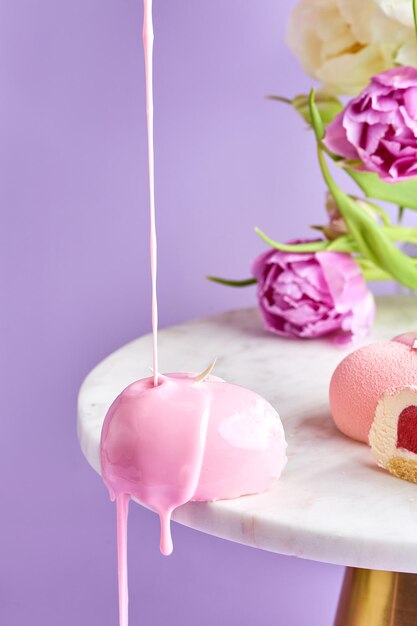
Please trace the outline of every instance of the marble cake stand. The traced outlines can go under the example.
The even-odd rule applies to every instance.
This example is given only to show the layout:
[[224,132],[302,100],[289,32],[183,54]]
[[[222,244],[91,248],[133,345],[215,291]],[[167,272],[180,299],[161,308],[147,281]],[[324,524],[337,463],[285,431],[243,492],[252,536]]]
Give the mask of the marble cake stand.
[[[348,566],[336,622],[337,626],[409,626],[417,624],[417,568],[417,486],[400,480],[377,468],[366,445],[353,442],[339,433],[331,421],[327,399],[329,379],[336,365],[349,350],[335,347],[327,341],[296,341],[280,339],[264,332],[257,310],[250,309],[231,312],[187,323],[161,331],[159,340],[161,371],[202,371],[214,357],[218,357],[216,374],[228,380],[251,388],[265,397],[277,408],[283,421],[287,437],[289,462],[283,476],[269,493],[213,503],[190,503],[177,510],[174,516],[176,521],[201,531],[258,548],[294,556]],[[87,376],[80,390],[78,409],[78,433],[82,451],[94,469],[99,473],[99,439],[104,416],[111,402],[122,389],[137,378],[148,376],[151,359],[151,337],[147,335],[123,347],[105,359]],[[417,298],[410,296],[379,299],[377,317],[371,341],[382,341],[417,327]]]

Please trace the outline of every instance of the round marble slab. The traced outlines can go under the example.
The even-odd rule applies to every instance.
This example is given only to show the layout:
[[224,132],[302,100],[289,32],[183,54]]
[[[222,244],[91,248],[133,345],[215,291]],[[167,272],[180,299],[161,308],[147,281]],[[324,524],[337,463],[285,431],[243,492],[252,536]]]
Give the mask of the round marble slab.
[[[232,312],[190,322],[160,332],[160,362],[162,371],[201,371],[217,356],[216,374],[230,381],[249,387],[262,395],[276,407],[283,421],[288,441],[288,464],[282,477],[269,493],[210,503],[190,503],[177,510],[174,516],[176,521],[207,533],[262,549],[319,561],[368,568],[417,573],[417,486],[393,477],[374,465],[369,447],[349,440],[336,430],[330,416],[327,398],[329,381],[334,368],[349,350],[336,347],[326,340],[306,341],[281,339],[264,332],[257,310],[251,309]],[[123,347],[101,362],[87,377],[80,389],[78,411],[78,434],[82,450],[93,468],[99,473],[99,442],[102,423],[108,407],[121,390],[136,379],[150,375],[151,337],[147,335]],[[417,299],[413,296],[379,299],[377,319],[370,341],[387,340],[402,332],[417,328]]]

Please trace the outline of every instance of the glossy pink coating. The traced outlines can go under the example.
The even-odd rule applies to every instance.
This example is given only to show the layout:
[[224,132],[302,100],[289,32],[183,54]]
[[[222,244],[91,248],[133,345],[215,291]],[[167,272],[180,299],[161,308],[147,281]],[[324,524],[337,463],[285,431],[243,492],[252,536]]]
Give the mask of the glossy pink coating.
[[173,550],[169,530],[169,520],[173,509],[191,500],[211,500],[237,497],[241,495],[265,491],[281,473],[286,463],[286,445],[283,428],[278,415],[271,405],[257,394],[245,388],[217,380],[196,381],[192,374],[159,375],[159,385],[154,388],[152,378],[142,379],[128,386],[112,404],[105,418],[101,441],[101,462],[103,479],[113,498],[123,494],[128,494],[157,512],[161,519],[161,551],[167,555]]
[[106,416],[102,431],[101,444],[101,462],[103,479],[113,498],[121,494],[128,494],[159,513],[161,520],[161,551],[168,555],[173,549],[166,531],[166,518],[171,515],[172,510],[191,499],[196,489],[201,467],[209,412],[209,398],[203,382],[199,384],[188,378],[176,381],[171,378],[160,376],[158,386],[154,387],[152,378],[143,379],[132,384],[124,390],[112,404]]

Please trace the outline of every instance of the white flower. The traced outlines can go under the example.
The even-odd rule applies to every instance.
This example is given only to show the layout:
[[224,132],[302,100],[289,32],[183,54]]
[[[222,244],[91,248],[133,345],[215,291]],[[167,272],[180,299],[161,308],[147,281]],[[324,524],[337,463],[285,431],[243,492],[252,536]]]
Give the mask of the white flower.
[[411,28],[414,27],[413,17],[412,0],[376,0],[376,2],[386,15],[402,24]]
[[356,94],[368,83],[371,76],[390,68],[397,64],[417,66],[417,43],[413,21],[411,0],[300,0],[290,15],[287,32],[287,44],[299,59],[304,69],[334,93],[347,94]]

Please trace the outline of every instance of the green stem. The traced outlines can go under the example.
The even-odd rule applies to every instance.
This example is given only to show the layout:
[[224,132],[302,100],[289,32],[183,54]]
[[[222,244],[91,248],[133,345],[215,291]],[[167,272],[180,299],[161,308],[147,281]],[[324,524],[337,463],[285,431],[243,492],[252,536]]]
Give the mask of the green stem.
[[385,227],[386,232],[391,239],[398,242],[405,242],[410,243],[417,244],[417,228],[410,227],[406,227],[390,225]]
[[252,285],[257,283],[257,280],[254,278],[250,278],[242,280],[231,280],[213,276],[206,276],[206,279],[213,282],[227,286],[238,287],[243,287]]
[[325,134],[323,122],[319,112],[315,104],[315,90],[314,88],[310,90],[309,99],[309,105],[313,128],[315,133],[318,145],[320,146]]
[[320,241],[296,244],[282,244],[273,240],[266,235],[263,231],[258,228],[255,228],[255,232],[261,237],[261,239],[271,247],[281,251],[288,252],[298,252],[302,253],[307,252],[315,252],[322,251],[326,249],[328,245],[328,241]]
[[391,282],[393,277],[380,268],[376,266],[369,259],[363,258],[357,258],[355,259],[361,268],[364,277],[367,282]]
[[405,210],[405,207],[401,206],[398,207],[398,212],[397,219],[398,223],[400,223],[402,222]]
[[391,226],[391,221],[389,216],[381,207],[367,199],[365,200],[360,200],[360,203],[368,205],[374,212],[376,214],[381,218],[382,223],[386,226]]
[[[392,276],[380,268],[375,265],[372,261],[366,258],[359,257],[355,257],[355,259],[361,268],[362,271],[365,278],[368,282],[392,282]],[[413,263],[417,266],[417,258],[413,259]]]
[[326,249],[327,251],[338,252],[344,252],[352,254],[359,251],[354,240],[350,235],[343,235],[329,242]]

